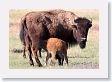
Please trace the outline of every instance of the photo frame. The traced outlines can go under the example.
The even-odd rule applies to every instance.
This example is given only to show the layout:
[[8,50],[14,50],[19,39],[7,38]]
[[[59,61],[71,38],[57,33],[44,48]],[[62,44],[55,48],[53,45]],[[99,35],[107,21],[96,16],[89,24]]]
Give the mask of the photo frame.
[[[6,5],[1,5],[4,7],[4,11],[1,13],[1,17],[0,18],[2,19],[1,24],[2,29],[1,34],[4,38],[1,43],[1,53],[3,53],[3,55],[1,55],[0,62],[1,62],[3,66],[1,68],[0,75],[4,78],[108,78],[108,5],[106,1],[107,0],[95,0],[93,1],[87,0],[84,2],[80,1],[82,0],[74,1],[75,0],[67,1],[62,2],[64,1],[55,0],[57,1],[47,0],[43,0],[39,1],[15,1],[11,2],[7,1]],[[99,68],[97,69],[10,69],[9,66],[9,61],[10,63],[9,56],[9,43],[10,45],[9,38],[9,13],[11,9],[30,9],[97,9],[99,12]],[[6,44],[3,44],[4,43]]]

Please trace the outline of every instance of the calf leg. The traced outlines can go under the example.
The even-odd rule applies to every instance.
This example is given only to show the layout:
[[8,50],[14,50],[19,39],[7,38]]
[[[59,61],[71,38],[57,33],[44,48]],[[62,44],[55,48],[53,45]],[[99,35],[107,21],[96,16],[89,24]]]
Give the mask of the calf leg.
[[61,65],[63,65],[64,57],[65,56],[62,56],[61,61]]
[[59,55],[60,65],[63,65],[64,58],[64,54],[61,52],[59,52],[58,55]]
[[55,54],[54,52],[51,52],[51,62],[54,66]]
[[58,64],[61,65],[61,58],[59,56],[58,60]]
[[61,65],[61,58],[58,52],[56,52],[56,59],[58,59],[58,64]]

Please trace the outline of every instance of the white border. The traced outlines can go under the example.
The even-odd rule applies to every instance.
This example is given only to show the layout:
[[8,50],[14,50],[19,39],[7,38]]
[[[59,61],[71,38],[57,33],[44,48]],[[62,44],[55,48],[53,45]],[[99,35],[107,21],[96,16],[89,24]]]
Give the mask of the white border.
[[[34,1],[30,0],[9,0],[11,1],[5,0],[7,1],[3,1],[2,5],[1,3],[1,8],[0,10],[4,10],[0,13],[0,33],[0,37],[4,37],[0,39],[0,52],[1,52],[0,56],[0,60],[1,66],[0,66],[2,70],[0,70],[0,75],[4,78],[108,78],[108,8],[106,0],[70,0],[66,1],[68,0],[38,0]],[[9,56],[9,37],[8,39],[9,35],[9,9],[37,9],[35,8],[49,9],[59,8],[66,9],[72,8],[77,9],[98,9],[99,11],[100,18],[99,28],[100,26],[99,35],[99,69],[9,69],[9,62],[8,64]]]

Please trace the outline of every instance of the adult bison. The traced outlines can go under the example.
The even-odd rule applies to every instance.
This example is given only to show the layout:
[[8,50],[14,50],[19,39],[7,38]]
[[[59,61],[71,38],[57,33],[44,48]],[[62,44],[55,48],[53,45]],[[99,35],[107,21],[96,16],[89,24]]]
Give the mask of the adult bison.
[[[68,44],[79,44],[80,48],[85,48],[86,46],[87,37],[89,28],[92,26],[92,21],[91,21],[84,17],[79,17],[73,13],[69,11],[59,10],[51,10],[49,11],[33,12],[28,13],[23,17],[21,21],[20,36],[21,41],[25,47],[24,46],[24,50],[25,52],[26,43],[28,44],[27,48],[29,53],[30,63],[30,65],[34,65],[34,64],[31,58],[30,59],[31,55],[32,52],[35,57],[35,59],[38,65],[38,66],[42,66],[42,65],[39,60],[37,52],[42,48],[41,45],[43,40],[46,40],[52,37],[58,38],[63,40]],[[25,42],[25,37],[27,37],[27,39]]]

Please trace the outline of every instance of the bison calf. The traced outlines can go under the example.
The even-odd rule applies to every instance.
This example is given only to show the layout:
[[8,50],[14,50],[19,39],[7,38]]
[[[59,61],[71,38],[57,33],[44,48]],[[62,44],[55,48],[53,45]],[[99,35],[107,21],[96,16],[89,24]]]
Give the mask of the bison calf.
[[50,57],[51,57],[51,61],[53,65],[54,63],[55,58],[58,59],[59,65],[63,65],[64,57],[67,64],[68,64],[67,50],[67,47],[66,42],[63,41],[63,40],[56,38],[51,38],[49,39],[48,39],[46,47],[47,49],[47,55],[46,60],[46,64],[47,66],[47,62]]

